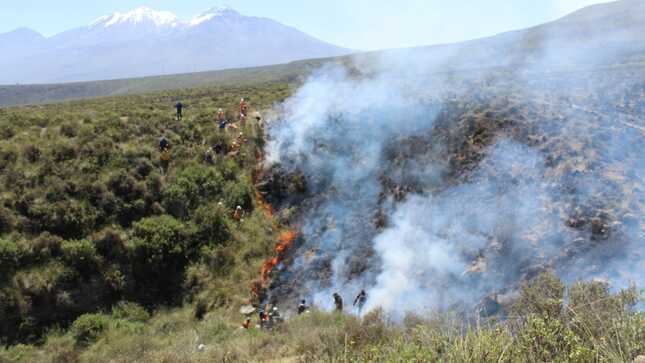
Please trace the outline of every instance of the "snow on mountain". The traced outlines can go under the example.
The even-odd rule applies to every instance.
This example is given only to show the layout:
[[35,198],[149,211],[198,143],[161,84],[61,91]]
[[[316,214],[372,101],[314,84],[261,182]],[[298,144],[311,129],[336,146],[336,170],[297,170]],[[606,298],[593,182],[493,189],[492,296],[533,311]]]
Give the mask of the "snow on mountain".
[[202,14],[197,16],[193,17],[189,23],[190,26],[198,26],[203,23],[211,20],[218,17],[231,16],[241,16],[238,12],[231,8],[226,6],[222,7],[215,7],[208,10]]
[[122,24],[126,24],[135,25],[144,23],[153,24],[158,27],[169,26],[173,27],[178,25],[179,23],[177,16],[173,13],[168,11],[157,11],[147,7],[143,6],[126,13],[115,12],[114,14],[106,16],[100,17],[90,24],[91,27],[101,26],[105,27],[109,27]]
[[[214,7],[186,21],[181,20],[172,12],[155,10],[148,7],[140,7],[125,13],[118,12],[98,18],[87,26],[72,29],[34,43],[26,51],[14,52],[4,52],[0,60],[0,65],[13,72],[0,72],[0,84],[27,83],[53,83],[123,78],[235,68],[251,67],[289,62],[302,59],[328,57],[346,54],[351,51],[322,41],[291,27],[286,26],[270,19],[243,15],[228,7]],[[20,43],[11,36],[8,44]],[[4,49],[17,49],[17,47],[4,45]]]

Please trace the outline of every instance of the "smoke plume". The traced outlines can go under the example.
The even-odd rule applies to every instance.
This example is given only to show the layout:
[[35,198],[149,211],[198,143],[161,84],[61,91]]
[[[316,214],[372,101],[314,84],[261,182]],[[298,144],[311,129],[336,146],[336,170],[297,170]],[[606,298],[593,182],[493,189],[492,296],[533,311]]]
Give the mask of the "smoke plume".
[[[634,94],[634,83],[623,83],[624,74],[602,74],[594,85],[587,74],[558,79],[491,72],[431,74],[423,65],[394,53],[369,68],[361,58],[349,66],[327,66],[315,73],[280,109],[269,130],[268,163],[289,173],[302,173],[308,186],[305,201],[296,205],[302,235],[292,263],[283,270],[273,286],[274,299],[292,302],[307,296],[316,306],[333,309],[332,293],[339,292],[348,303],[364,288],[369,296],[363,313],[380,306],[397,318],[409,311],[421,312],[459,307],[473,309],[488,295],[503,305],[504,296],[512,296],[519,283],[545,271],[554,271],[567,282],[601,277],[619,289],[632,283],[645,284],[645,259],[643,253],[643,179],[645,159],[642,154],[644,128],[634,116],[643,110],[643,89]],[[371,69],[358,76],[355,69]]]

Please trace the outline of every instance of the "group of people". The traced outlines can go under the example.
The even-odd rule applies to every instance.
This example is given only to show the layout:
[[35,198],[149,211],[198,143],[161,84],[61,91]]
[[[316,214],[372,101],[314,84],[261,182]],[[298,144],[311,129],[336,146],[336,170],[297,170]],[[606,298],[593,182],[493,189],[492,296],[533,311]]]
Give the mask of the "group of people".
[[[277,306],[269,307],[271,306],[267,305],[257,309],[259,324],[256,326],[261,329],[265,329],[270,330],[283,321],[282,317]],[[252,313],[246,315],[247,316],[242,326],[243,329],[248,329],[252,328],[251,315]]]
[[[247,101],[243,97],[240,102],[239,111],[239,118],[242,125],[246,121],[248,113],[249,106]],[[217,119],[219,124],[219,129],[225,129],[228,123],[224,110],[220,108],[218,111]],[[183,118],[183,109],[186,107],[180,101],[175,104],[176,114],[176,120],[181,121]]]
[[[257,309],[259,323],[256,327],[264,329],[273,329],[278,324],[282,322],[283,318],[280,313],[277,306],[271,307],[268,305]],[[367,301],[367,294],[365,290],[361,290],[359,294],[355,298],[353,302],[353,306],[358,314],[360,314]],[[343,300],[339,293],[334,293],[333,296],[335,308],[335,312],[343,312]],[[296,313],[300,315],[310,312],[310,308],[307,303],[303,298],[297,306]],[[244,329],[249,329],[252,327],[251,316],[251,311],[250,311],[241,327]]]
[[[352,305],[356,310],[359,315],[367,302],[367,294],[365,290],[361,290],[354,300]],[[340,294],[337,292],[332,295],[334,301],[335,311],[342,312],[344,308],[343,300]],[[308,311],[309,311],[309,306],[307,306],[306,302],[303,298],[297,308],[298,315],[300,315]]]
[[[235,154],[240,150],[243,144],[248,142],[242,131],[238,136],[232,143],[230,147],[219,142],[207,149],[204,155],[204,160],[206,163],[213,164],[217,156],[222,155],[226,155],[230,153]],[[167,169],[171,158],[170,152],[171,146],[169,140],[163,135],[160,139],[159,143],[160,159],[164,173]],[[235,129],[239,128],[227,119],[225,111],[221,108],[217,111],[217,121],[219,130],[224,131],[231,127]],[[249,106],[246,100],[243,97],[240,102],[239,111],[239,119],[242,126],[247,119]],[[186,107],[182,102],[175,103],[176,115],[176,120],[183,120],[183,112]],[[259,114],[255,117],[260,123],[261,119]]]
[[[360,314],[364,306],[367,301],[367,294],[365,290],[361,290],[359,294],[355,298],[353,302],[352,306],[357,309],[357,313]],[[335,310],[338,312],[342,312],[344,307],[343,304],[343,300],[340,294],[336,292],[333,295]]]

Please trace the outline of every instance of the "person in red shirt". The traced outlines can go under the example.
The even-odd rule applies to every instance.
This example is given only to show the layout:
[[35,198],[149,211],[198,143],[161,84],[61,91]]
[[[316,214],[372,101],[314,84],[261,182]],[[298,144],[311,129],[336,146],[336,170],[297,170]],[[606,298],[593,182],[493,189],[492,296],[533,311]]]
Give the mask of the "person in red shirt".
[[240,104],[240,119],[242,122],[246,120],[247,115],[248,105],[244,98],[242,98]]

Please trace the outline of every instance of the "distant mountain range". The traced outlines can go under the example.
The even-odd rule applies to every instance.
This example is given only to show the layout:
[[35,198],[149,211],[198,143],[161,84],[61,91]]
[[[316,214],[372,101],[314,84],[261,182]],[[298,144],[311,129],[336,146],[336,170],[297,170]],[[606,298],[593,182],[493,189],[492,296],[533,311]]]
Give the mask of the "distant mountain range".
[[[584,8],[558,20],[534,27],[461,43],[353,54],[351,56],[306,60],[264,67],[103,81],[40,85],[0,86],[0,106],[49,102],[101,96],[130,94],[174,88],[185,88],[209,85],[248,84],[254,82],[298,82],[325,63],[332,62],[351,64],[365,75],[391,69],[407,69],[412,77],[423,77],[429,74],[475,72],[477,77],[496,70],[515,73],[553,71],[589,71],[600,66],[604,69],[626,66],[634,72],[645,72],[645,0],[623,0]],[[85,28],[83,40],[70,32],[45,40],[35,32],[24,29],[0,36],[0,53],[5,54],[12,52],[26,54],[34,51],[25,44],[38,44],[66,38],[71,42],[92,42],[90,35],[105,31],[115,35],[109,28],[124,26],[137,26],[153,33],[184,34],[180,43],[185,49],[190,42],[201,43],[200,37],[189,35],[205,27],[215,27],[232,20],[222,20],[241,16],[229,9],[219,8],[182,24],[170,13],[162,13],[143,24],[144,16],[137,13],[119,14],[98,19],[94,25]],[[117,63],[107,60],[113,58],[109,51],[103,51],[102,59],[91,58],[74,66],[84,70],[93,67],[104,72],[120,65],[122,73],[129,74],[137,69],[144,74],[174,73],[171,64],[181,65],[182,56],[173,56],[172,49],[183,55],[177,46],[167,51],[147,54],[143,52],[136,57],[155,58],[147,66],[125,57]],[[28,75],[27,68],[44,78],[64,75],[75,70],[57,71],[49,76],[43,63],[34,69],[14,60],[11,68],[1,65],[0,78],[10,78],[18,74]],[[191,59],[207,58],[221,50],[232,48],[220,46],[225,42],[216,41],[213,46],[195,50]],[[242,58],[247,61],[263,54],[258,48],[244,52]],[[322,43],[325,49],[342,53],[348,51]],[[107,48],[119,53],[123,52],[122,43]],[[12,43],[6,42],[8,38],[23,40]],[[228,52],[231,60],[239,53]],[[146,42],[129,41],[124,44],[137,44]],[[115,78],[118,74],[115,70],[112,76],[98,78]],[[303,34],[286,27],[290,33]],[[213,69],[204,63],[202,69]],[[226,33],[214,30],[213,34]],[[269,20],[263,20],[270,24],[276,24]],[[166,64],[165,71],[159,70]],[[73,59],[73,52],[68,59]]]
[[47,38],[32,30],[24,28],[0,35],[0,51],[3,55],[0,59],[0,84],[51,83],[111,79],[269,65],[304,59],[343,55],[352,51],[319,40],[291,27],[286,26],[267,18],[245,16],[228,7],[215,7],[187,21],[180,21],[173,13],[141,7],[126,13],[116,13],[98,18],[89,25],[61,33]]

